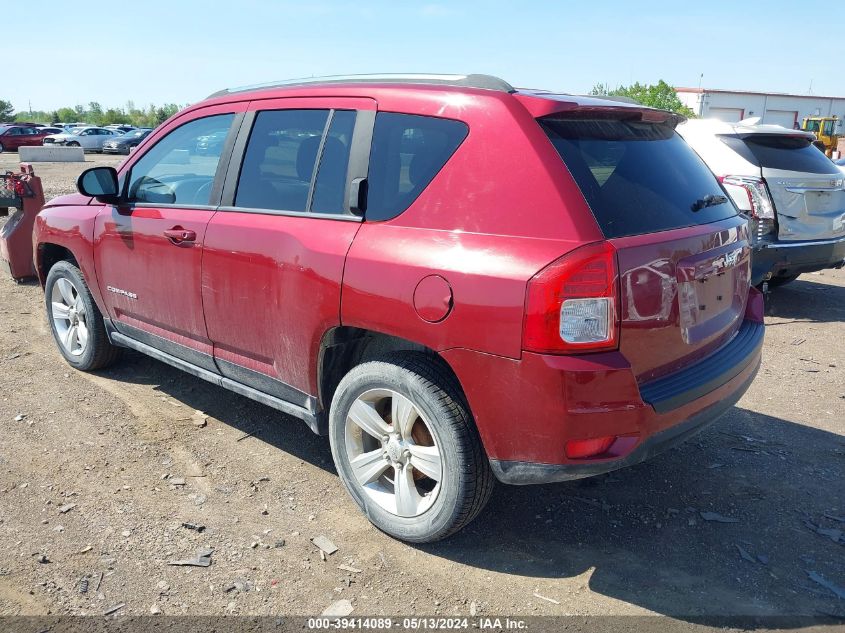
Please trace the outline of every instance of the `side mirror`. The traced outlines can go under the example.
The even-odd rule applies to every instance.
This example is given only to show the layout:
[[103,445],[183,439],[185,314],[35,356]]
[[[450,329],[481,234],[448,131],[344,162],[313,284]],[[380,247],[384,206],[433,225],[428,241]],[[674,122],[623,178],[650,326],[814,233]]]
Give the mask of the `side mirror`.
[[82,173],[77,180],[77,189],[83,195],[96,198],[100,202],[108,204],[117,204],[119,200],[119,189],[117,173],[113,167],[96,167],[87,170]]

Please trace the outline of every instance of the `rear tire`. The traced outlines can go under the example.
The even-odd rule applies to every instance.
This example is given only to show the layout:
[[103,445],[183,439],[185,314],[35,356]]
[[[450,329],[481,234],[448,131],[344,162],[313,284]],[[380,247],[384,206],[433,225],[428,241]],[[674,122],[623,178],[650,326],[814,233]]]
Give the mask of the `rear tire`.
[[340,381],[331,404],[329,430],[332,454],[341,479],[349,494],[375,526],[395,538],[414,543],[432,542],[448,537],[472,521],[489,501],[494,481],[490,466],[468,408],[453,377],[437,359],[418,352],[394,354],[356,366]]
[[106,367],[114,362],[120,354],[120,350],[111,344],[106,333],[103,317],[94,300],[79,268],[71,261],[59,261],[49,270],[45,286],[45,300],[48,318],[53,336],[59,350],[70,365],[82,371],[90,371]]
[[2,143],[0,143],[0,153],[2,153],[6,150],[5,149]]
[[790,283],[794,281],[799,277],[800,273],[799,274],[780,276],[774,277],[768,281],[770,287],[773,288],[780,287]]

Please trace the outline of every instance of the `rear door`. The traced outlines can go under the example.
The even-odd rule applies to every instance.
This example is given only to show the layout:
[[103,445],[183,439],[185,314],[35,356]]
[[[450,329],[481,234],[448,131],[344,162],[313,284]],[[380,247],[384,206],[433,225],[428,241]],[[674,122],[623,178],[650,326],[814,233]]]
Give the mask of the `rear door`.
[[216,371],[202,311],[201,267],[206,228],[219,200],[225,166],[220,153],[199,156],[194,151],[197,136],[217,131],[229,131],[231,149],[239,120],[238,110],[246,105],[230,104],[194,112],[186,119],[174,121],[147,151],[120,172],[128,203],[120,206],[104,205],[96,220],[94,256],[100,289],[113,324],[121,333],[211,371]]
[[323,333],[340,323],[340,292],[346,254],[360,225],[360,218],[350,212],[350,196],[354,197],[353,182],[365,177],[376,104],[370,99],[289,98],[253,102],[241,130],[227,175],[221,208],[208,225],[205,241],[202,289],[205,318],[216,361],[222,375],[307,409],[315,407],[317,357]]
[[750,254],[747,226],[710,171],[668,123],[647,123],[628,111],[621,120],[609,114],[577,114],[541,119],[541,124],[579,186],[605,236],[616,248],[620,273],[621,311],[620,347],[641,383],[668,374],[717,349],[736,333],[742,321],[749,290]]
[[778,239],[786,241],[804,241],[836,238],[845,236],[845,179],[837,166],[812,144],[811,140],[801,136],[753,134],[745,137],[744,141],[760,168],[762,177],[766,180],[777,213],[778,227]]

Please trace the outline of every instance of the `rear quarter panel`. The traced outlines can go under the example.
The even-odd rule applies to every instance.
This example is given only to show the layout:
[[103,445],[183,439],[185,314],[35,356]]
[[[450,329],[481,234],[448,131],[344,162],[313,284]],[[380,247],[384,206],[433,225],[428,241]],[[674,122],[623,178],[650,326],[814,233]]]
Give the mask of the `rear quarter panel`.
[[[378,97],[379,111],[407,112],[463,120],[470,126],[468,136],[431,183],[403,214],[385,222],[364,222],[347,256],[342,299],[342,323],[346,325],[370,329],[405,338],[439,351],[451,348],[464,348],[516,358],[520,356],[526,282],[543,267],[581,244],[603,239],[592,214],[554,149],[530,114],[510,94],[454,94],[435,90],[414,92],[418,102],[408,103],[388,91]],[[451,285],[453,306],[447,318],[432,324],[420,318],[414,306],[414,290],[423,278],[436,273]]]

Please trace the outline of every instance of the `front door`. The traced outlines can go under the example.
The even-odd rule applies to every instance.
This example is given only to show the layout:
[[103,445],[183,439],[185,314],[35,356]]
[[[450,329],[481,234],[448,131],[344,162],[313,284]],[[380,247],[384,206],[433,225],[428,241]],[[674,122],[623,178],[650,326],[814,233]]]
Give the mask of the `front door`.
[[208,135],[221,133],[234,135],[234,112],[217,112],[179,124],[178,119],[163,136],[120,174],[127,203],[119,206],[104,206],[95,223],[95,263],[100,289],[115,328],[123,334],[211,371],[215,371],[210,344],[203,319],[201,285],[202,254],[207,225],[214,214],[220,189],[214,185],[222,180],[221,158],[225,145],[203,154],[197,153],[197,144]]
[[366,176],[366,163],[376,104],[370,99],[281,99],[260,103],[256,112],[248,114],[235,147],[242,146],[248,136],[240,170],[235,169],[237,157],[233,156],[219,212],[211,220],[206,234],[202,288],[206,322],[219,371],[225,376],[310,410],[316,405],[316,363],[322,334],[339,324],[341,283],[346,254],[360,225],[359,218],[351,213],[349,198],[355,182]]

